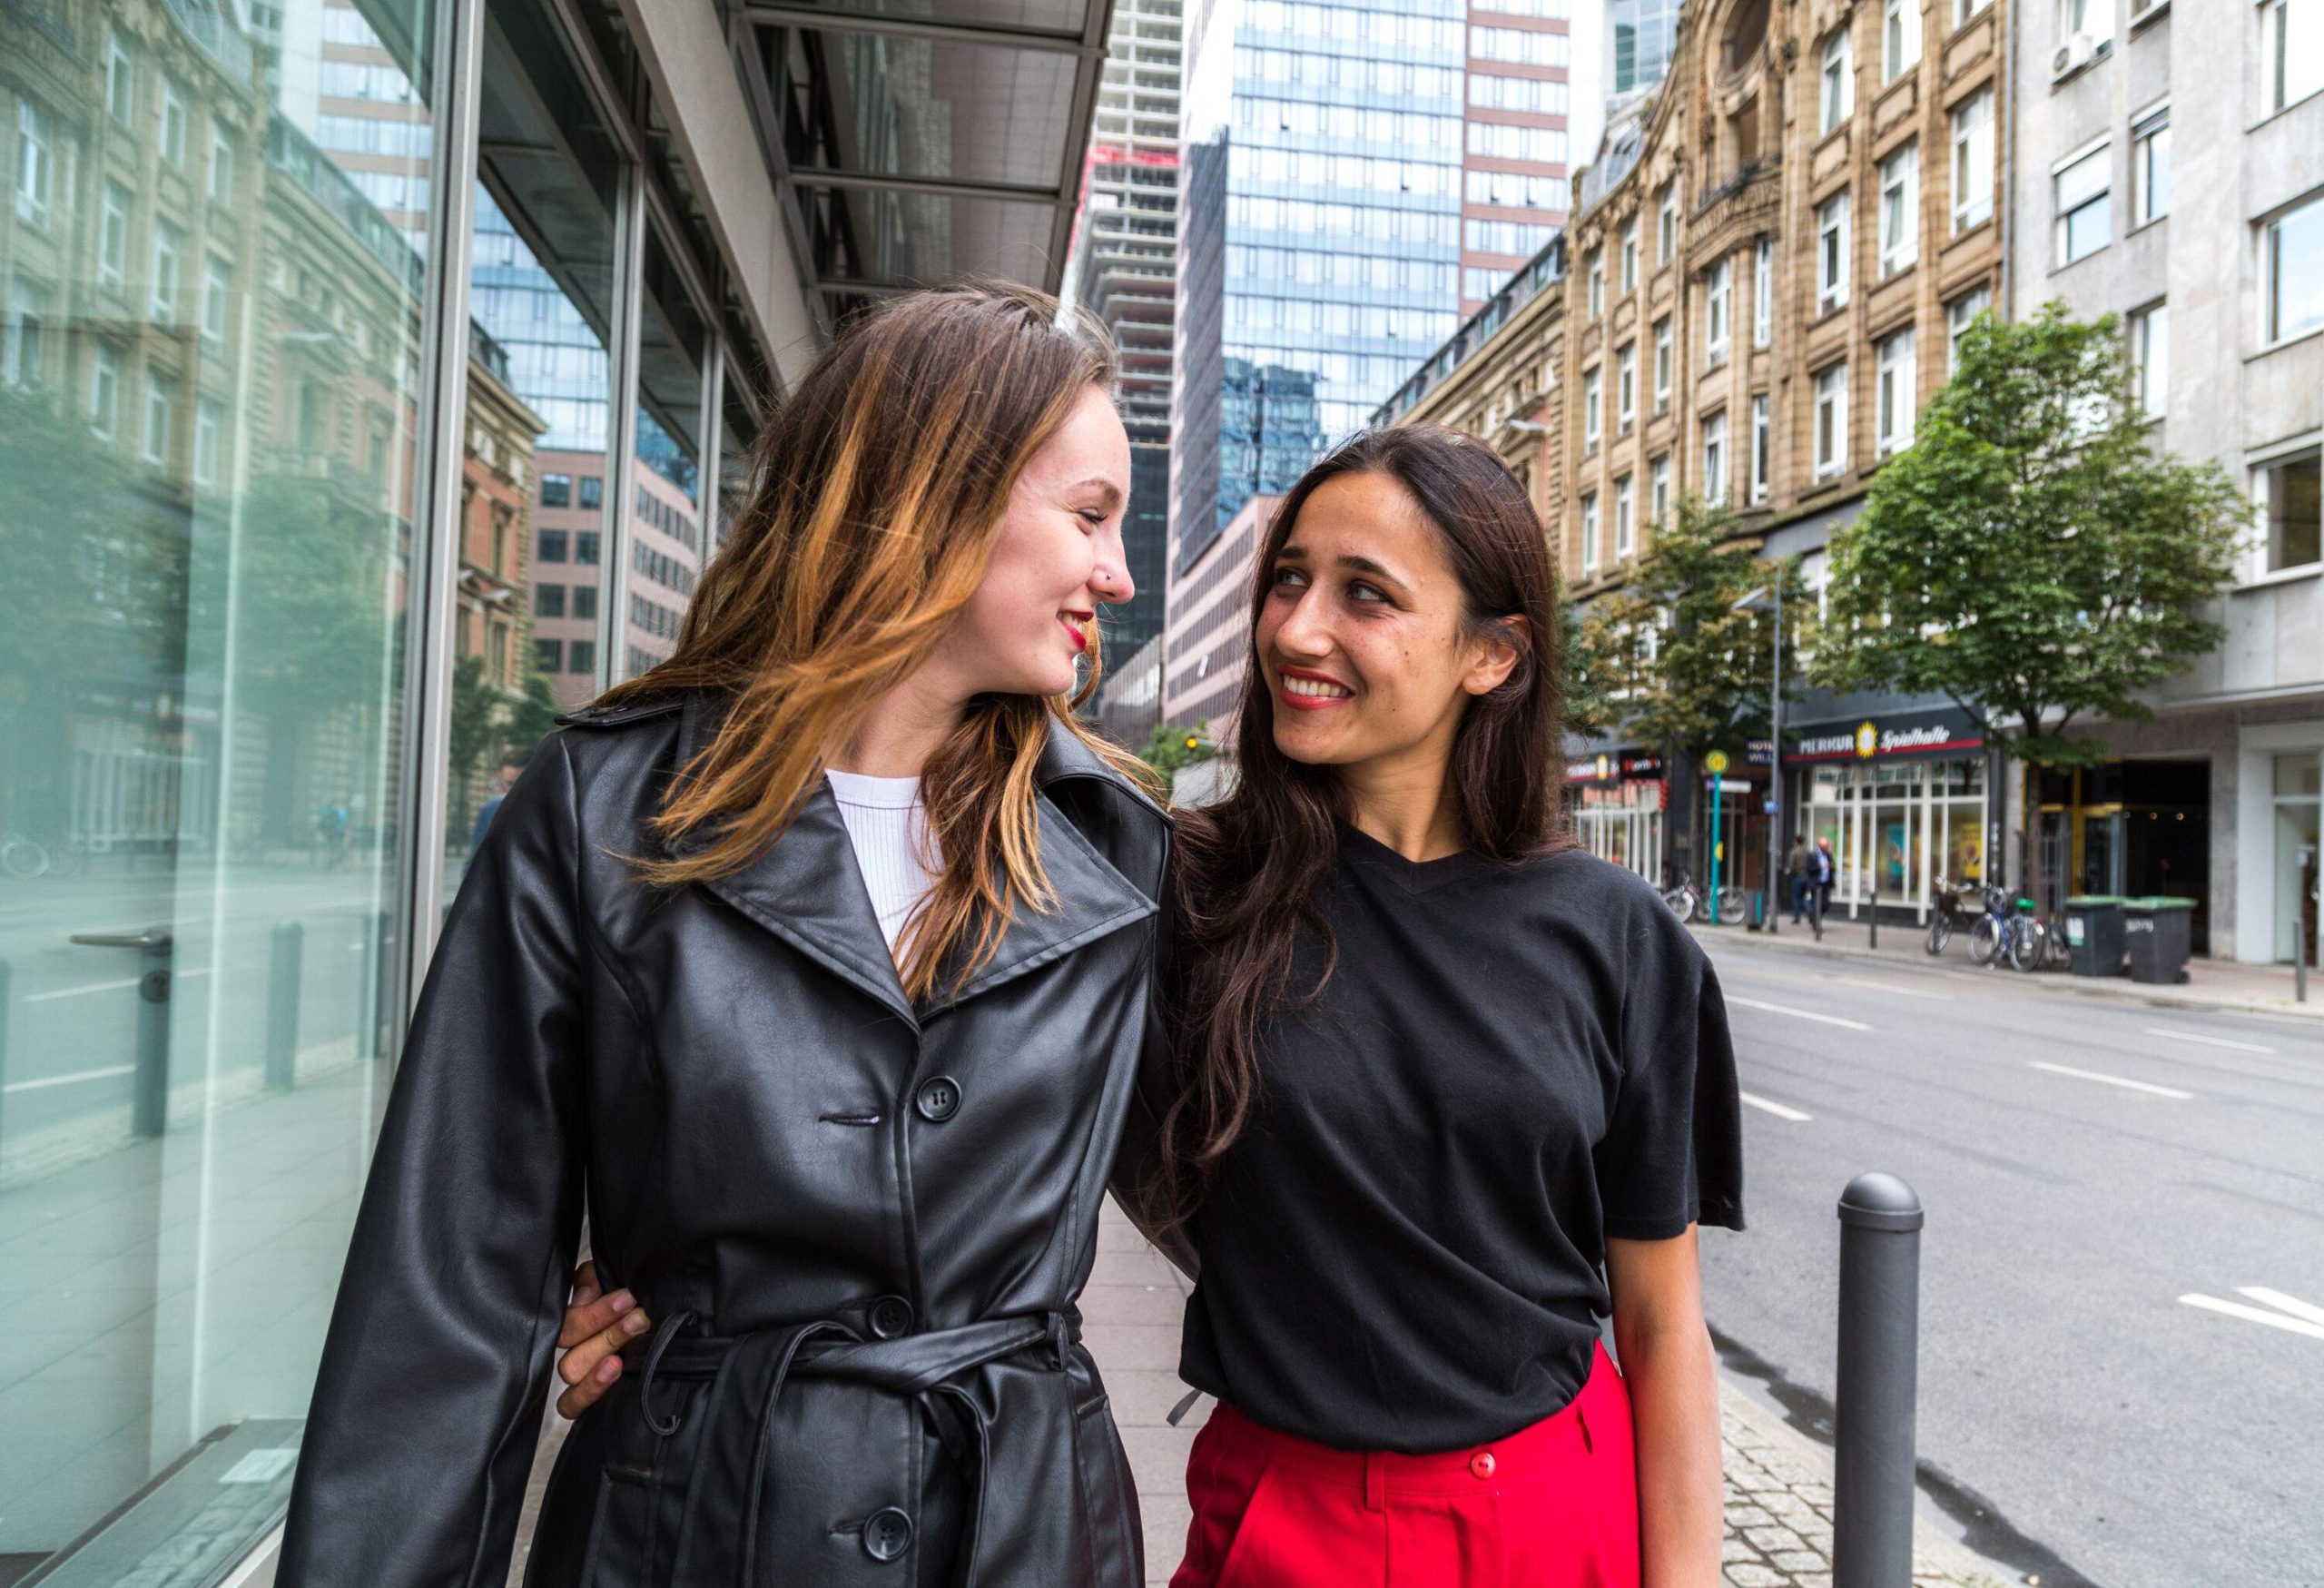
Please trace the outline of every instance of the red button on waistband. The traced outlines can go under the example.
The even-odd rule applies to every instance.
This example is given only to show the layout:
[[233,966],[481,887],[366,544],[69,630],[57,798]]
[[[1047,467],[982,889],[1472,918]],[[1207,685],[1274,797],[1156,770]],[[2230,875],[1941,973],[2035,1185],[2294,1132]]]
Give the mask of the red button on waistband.
[[1489,1451],[1479,1453],[1472,1457],[1469,1465],[1473,1475],[1481,1480],[1490,1478],[1495,1471],[1496,1465],[1495,1456]]

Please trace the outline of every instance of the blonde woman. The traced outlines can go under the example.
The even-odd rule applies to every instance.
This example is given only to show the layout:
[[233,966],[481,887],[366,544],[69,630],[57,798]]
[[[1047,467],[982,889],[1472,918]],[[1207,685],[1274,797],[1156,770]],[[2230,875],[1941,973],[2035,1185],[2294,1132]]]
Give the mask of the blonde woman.
[[638,1301],[618,1382],[566,1441],[542,1510],[527,1575],[532,1583],[1140,1583],[1144,1572],[1131,1481],[1075,1310],[1146,1033],[1170,830],[1124,761],[1078,729],[1068,710],[1100,606],[1132,595],[1119,537],[1130,467],[1104,332],[1033,291],[980,286],[901,297],[843,331],[785,402],[763,441],[762,483],[703,582],[673,658],[568,719],[507,794],[447,922],[394,1086],[308,1422],[280,1579],[286,1585],[498,1584],[507,1571],[584,1211],[599,1272]]

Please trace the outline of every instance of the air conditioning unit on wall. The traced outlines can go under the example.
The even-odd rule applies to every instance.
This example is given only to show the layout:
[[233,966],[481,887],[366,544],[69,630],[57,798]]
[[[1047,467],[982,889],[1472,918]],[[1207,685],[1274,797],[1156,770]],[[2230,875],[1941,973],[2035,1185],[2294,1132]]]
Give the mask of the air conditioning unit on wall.
[[2096,58],[2098,52],[2096,41],[2088,34],[2076,34],[2059,45],[2053,54],[2052,65],[2053,82],[2060,81],[2088,65]]

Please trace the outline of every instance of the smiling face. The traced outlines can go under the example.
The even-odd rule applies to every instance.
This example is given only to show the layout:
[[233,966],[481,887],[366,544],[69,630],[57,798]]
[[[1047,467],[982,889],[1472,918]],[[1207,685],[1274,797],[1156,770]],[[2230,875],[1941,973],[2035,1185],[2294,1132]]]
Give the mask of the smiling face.
[[1255,654],[1270,699],[1274,744],[1287,758],[1302,764],[1346,767],[1429,760],[1446,764],[1467,702],[1505,680],[1519,656],[1512,646],[1473,633],[1466,619],[1464,594],[1445,552],[1443,537],[1405,486],[1384,472],[1364,471],[1334,476],[1312,490],[1274,560],[1255,634]]
[[1124,425],[1105,390],[1087,387],[1064,423],[1028,461],[1004,509],[983,579],[926,665],[931,679],[942,679],[946,694],[960,701],[979,694],[1062,695],[1075,688],[1078,659],[1088,649],[1099,605],[1128,601],[1135,591],[1127,570],[1120,529],[1129,488],[1130,455]]

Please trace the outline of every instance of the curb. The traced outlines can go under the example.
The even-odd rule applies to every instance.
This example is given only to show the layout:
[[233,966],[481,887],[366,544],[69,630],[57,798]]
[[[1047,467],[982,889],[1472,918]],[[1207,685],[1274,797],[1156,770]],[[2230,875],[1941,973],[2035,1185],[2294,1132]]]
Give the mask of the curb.
[[[2027,987],[2052,996],[2076,996],[2122,1003],[2201,1011],[2266,1015],[2324,1025],[2324,1003],[2224,997],[2204,998],[2126,981],[2119,987],[2103,979],[2039,974],[2028,976],[2011,973],[2008,985]],[[1937,959],[1923,963],[1882,952],[1812,942],[1768,943],[1760,934],[1739,932],[1718,934],[1698,931],[1689,923],[1699,941],[1712,942],[1731,942],[1752,952],[1817,958],[1856,964],[1897,965],[1965,983],[1982,982],[1995,972],[1975,969],[1961,970]]]

